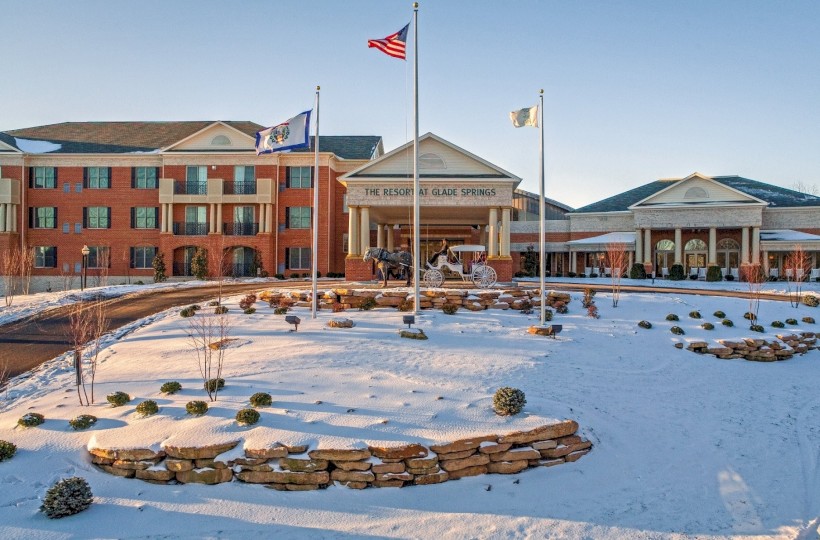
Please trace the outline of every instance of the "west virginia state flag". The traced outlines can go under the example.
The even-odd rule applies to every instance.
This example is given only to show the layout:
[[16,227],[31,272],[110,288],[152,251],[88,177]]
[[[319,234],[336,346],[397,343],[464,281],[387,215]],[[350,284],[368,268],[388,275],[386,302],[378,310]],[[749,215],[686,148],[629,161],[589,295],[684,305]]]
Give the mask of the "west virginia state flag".
[[256,151],[257,155],[275,152],[280,152],[309,146],[309,125],[311,109],[298,115],[281,124],[262,130],[256,133]]
[[538,127],[538,105],[511,112],[510,117],[514,126],[518,128],[526,126]]

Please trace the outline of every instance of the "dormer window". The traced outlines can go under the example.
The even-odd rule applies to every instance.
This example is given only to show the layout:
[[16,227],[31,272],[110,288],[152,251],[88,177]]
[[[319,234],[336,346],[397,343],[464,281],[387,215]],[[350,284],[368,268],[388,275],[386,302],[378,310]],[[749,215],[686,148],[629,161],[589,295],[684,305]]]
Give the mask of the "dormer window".
[[710,197],[707,192],[704,188],[700,187],[691,187],[685,192],[684,199],[705,199]]
[[223,135],[217,135],[212,139],[211,144],[213,146],[231,146],[231,141],[227,136]]
[[439,155],[432,153],[426,153],[419,156],[419,169],[436,170],[447,169],[446,165],[443,159]]

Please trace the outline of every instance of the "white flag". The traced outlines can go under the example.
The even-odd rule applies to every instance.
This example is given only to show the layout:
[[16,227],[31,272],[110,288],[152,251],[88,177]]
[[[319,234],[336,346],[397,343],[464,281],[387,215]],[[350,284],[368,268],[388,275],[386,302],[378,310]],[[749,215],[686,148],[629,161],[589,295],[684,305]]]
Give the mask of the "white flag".
[[286,151],[297,148],[309,147],[309,124],[311,111],[309,110],[298,115],[281,124],[260,131],[256,133],[256,151],[257,155],[268,153]]
[[515,128],[527,126],[538,127],[538,105],[511,112],[510,117]]

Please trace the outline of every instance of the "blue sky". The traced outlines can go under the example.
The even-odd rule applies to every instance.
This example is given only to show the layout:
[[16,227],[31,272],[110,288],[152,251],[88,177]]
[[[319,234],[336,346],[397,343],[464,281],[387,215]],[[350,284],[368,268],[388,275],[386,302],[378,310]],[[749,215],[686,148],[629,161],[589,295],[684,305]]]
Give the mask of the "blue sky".
[[[522,188],[538,192],[538,131],[531,128],[514,129],[507,116],[511,110],[536,104],[538,89],[545,89],[546,195],[577,207],[659,178],[684,176],[696,171],[714,175],[737,174],[783,186],[820,183],[820,1],[610,1],[594,2],[520,1],[516,2],[427,0],[420,5],[420,132],[433,132],[523,178]],[[0,36],[4,37],[0,91],[0,131],[66,121],[139,120],[249,120],[270,125],[312,106],[315,85],[322,85],[321,133],[383,135],[387,151],[412,138],[412,61],[403,62],[366,47],[366,40],[394,33],[412,18],[411,2],[391,0],[305,1],[18,1],[0,0]]]

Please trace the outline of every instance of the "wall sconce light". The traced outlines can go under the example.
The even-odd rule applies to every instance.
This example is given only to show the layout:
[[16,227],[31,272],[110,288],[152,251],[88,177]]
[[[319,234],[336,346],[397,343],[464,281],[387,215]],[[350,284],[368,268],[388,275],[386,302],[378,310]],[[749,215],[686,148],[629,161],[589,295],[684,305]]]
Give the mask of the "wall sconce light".
[[211,168],[211,170],[216,170],[216,165],[212,165]]

